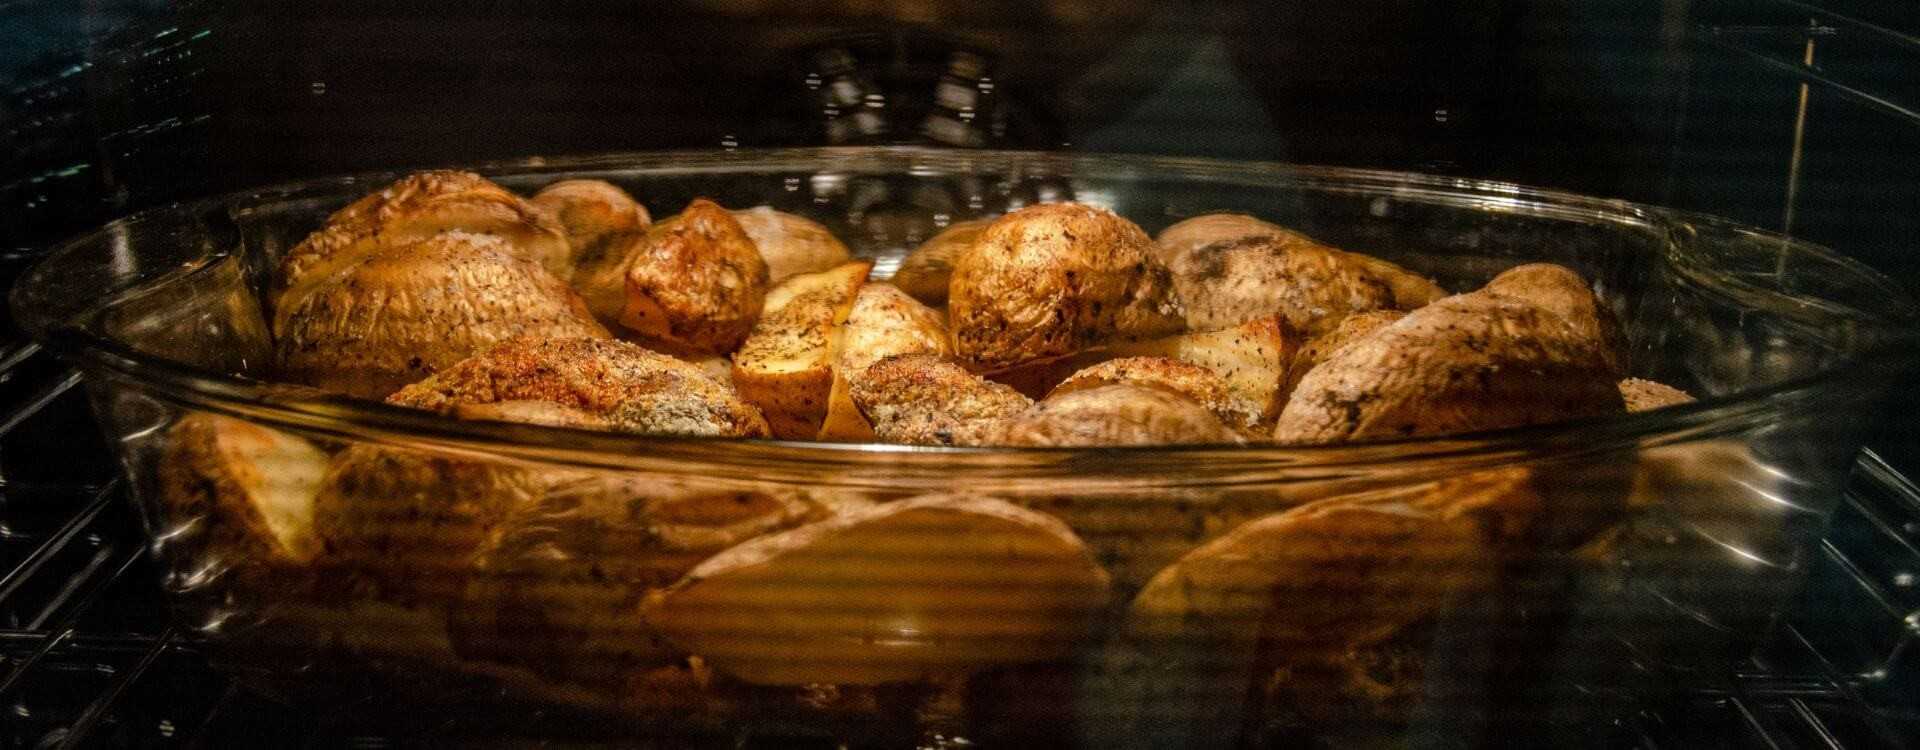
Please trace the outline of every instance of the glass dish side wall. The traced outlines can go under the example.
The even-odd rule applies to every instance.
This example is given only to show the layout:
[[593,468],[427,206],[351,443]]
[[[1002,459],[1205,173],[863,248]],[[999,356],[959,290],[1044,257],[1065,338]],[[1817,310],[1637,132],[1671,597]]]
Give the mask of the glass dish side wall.
[[[517,425],[487,431],[532,448],[323,416],[323,399],[298,421],[261,406],[277,393],[181,388],[164,374],[92,361],[97,409],[117,437],[176,591],[181,620],[248,677],[272,687],[347,703],[392,689],[420,701],[538,706],[624,720],[598,730],[730,735],[740,727],[785,736],[915,740],[957,735],[989,742],[1063,739],[1088,745],[1445,737],[1486,745],[1517,731],[1553,736],[1723,661],[1765,630],[1835,500],[1881,371],[1860,372],[1833,386],[1735,400],[1656,428],[1572,425],[1504,441],[1498,437],[1297,451],[890,452],[774,446],[780,457],[701,444],[651,463],[613,439]],[[1865,345],[1870,303],[1904,315],[1895,300],[1848,296],[1878,285],[1877,277],[1793,245],[1809,259],[1790,273],[1733,282],[1692,271],[1746,260],[1755,252],[1729,236],[1634,210],[1386,176],[1033,159],[1022,169],[900,157],[716,162],[689,175],[642,168],[563,168],[501,179],[521,189],[580,172],[619,180],[651,207],[711,194],[730,206],[768,202],[832,225],[858,252],[895,258],[913,236],[865,233],[873,195],[959,194],[948,222],[1042,197],[1107,203],[1150,229],[1208,210],[1242,210],[1435,274],[1458,291],[1525,259],[1574,265],[1596,282],[1629,325],[1636,373],[1729,395],[1812,376]],[[978,553],[930,526],[860,550],[873,564],[823,574],[762,604],[786,619],[708,639],[694,664],[635,617],[650,593],[714,548],[675,548],[659,528],[633,524],[632,507],[672,507],[679,499],[740,497],[758,531],[777,531],[846,508],[936,491],[984,491],[1065,521],[1112,582],[1086,622],[1066,623],[1035,603],[1058,581],[1018,576],[987,586],[963,575]],[[232,213],[191,211],[119,225],[68,252],[69,285],[88,270],[90,323],[136,351],[263,377],[263,329],[252,283],[329,210],[376,184],[339,185],[270,199]],[[218,508],[181,507],[161,491],[181,417],[194,410],[227,413],[300,437],[336,454],[380,454],[392,482],[347,485],[339,502],[386,510],[362,518],[390,529],[378,550],[326,550],[315,562],[290,567],[234,547]],[[1286,579],[1225,602],[1155,598],[1153,582],[1171,565],[1236,529],[1272,529],[1249,537],[1279,571],[1363,565],[1365,575]],[[1435,481],[1501,486],[1470,524],[1451,524],[1418,501]],[[425,519],[403,497],[434,495],[468,500],[525,487],[518,509],[495,507]],[[813,686],[754,684],[736,675],[771,643]],[[1356,517],[1304,524],[1297,507],[1357,492]],[[833,639],[849,608],[868,637],[857,646],[805,650]],[[948,603],[902,610],[912,591],[941,591]],[[1337,552],[1399,545],[1395,564]],[[1288,620],[1321,626],[1274,648]],[[1383,518],[1417,518],[1420,533],[1378,524]],[[1809,302],[1781,307],[1768,293],[1795,291]],[[1261,566],[1229,565],[1229,584]],[[846,591],[891,591],[848,603]]]

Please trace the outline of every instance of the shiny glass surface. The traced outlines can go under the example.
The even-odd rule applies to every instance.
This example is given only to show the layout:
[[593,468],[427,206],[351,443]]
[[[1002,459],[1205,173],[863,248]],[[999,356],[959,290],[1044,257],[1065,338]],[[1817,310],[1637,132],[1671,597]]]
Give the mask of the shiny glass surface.
[[[1523,261],[1561,262],[1589,278],[1626,327],[1632,373],[1689,389],[1700,402],[1643,414],[1467,435],[1319,447],[972,449],[645,437],[449,419],[274,383],[260,291],[277,258],[336,208],[396,177],[379,174],[312,182],[144,212],[72,241],[15,289],[15,315],[42,340],[84,366],[97,409],[118,445],[167,568],[180,620],[259,686],[348,703],[392,691],[423,704],[533,706],[596,717],[580,730],[734,738],[743,733],[895,743],[960,738],[991,744],[1167,745],[1387,739],[1485,744],[1516,736],[1564,739],[1685,679],[1698,679],[1764,632],[1801,573],[1881,395],[1912,376],[1916,316],[1909,298],[1881,276],[1813,245],[1704,217],[1505,184],[1404,174],[1199,160],[890,148],[616,154],[479,166],[478,170],[522,192],[566,176],[610,179],[662,216],[697,196],[737,208],[766,204],[824,222],[884,277],[910,248],[948,224],[1053,199],[1103,204],[1151,230],[1214,210],[1250,213],[1347,249],[1389,258],[1461,292]],[[994,496],[1063,521],[1108,579],[1104,600],[1069,637],[1033,608],[1053,584],[1008,573],[998,586],[955,573],[999,559],[939,526],[907,526],[859,551],[872,559],[787,582],[746,626],[704,639],[705,655],[659,639],[644,602],[673,579],[646,572],[663,537],[619,508],[724,497],[816,508],[775,525],[789,527],[844,508],[954,490]],[[437,468],[430,479],[348,485],[337,501],[382,510],[379,555],[331,549],[293,566],[236,552],[221,513],[170,502],[163,486],[175,424],[192,411],[225,415],[310,441],[328,453],[371,452]],[[1513,532],[1472,531],[1465,546],[1381,538],[1367,523],[1291,526],[1274,548],[1222,568],[1228,582],[1263,581],[1233,606],[1193,605],[1174,628],[1143,614],[1155,579],[1211,542],[1307,505],[1341,497],[1424,528],[1451,528],[1445,514],[1411,500],[1438,492],[1431,483],[1511,481],[1529,498]],[[472,498],[454,474],[542,486],[515,515],[421,520],[406,497]],[[779,685],[744,677],[743,655],[771,649],[807,683]],[[664,568],[679,573],[720,548],[697,547]],[[1292,564],[1312,575],[1265,582],[1259,572]],[[1309,622],[1317,634],[1282,650],[1289,625]],[[1367,573],[1314,578],[1349,563]],[[993,648],[1023,638],[1050,648]]]

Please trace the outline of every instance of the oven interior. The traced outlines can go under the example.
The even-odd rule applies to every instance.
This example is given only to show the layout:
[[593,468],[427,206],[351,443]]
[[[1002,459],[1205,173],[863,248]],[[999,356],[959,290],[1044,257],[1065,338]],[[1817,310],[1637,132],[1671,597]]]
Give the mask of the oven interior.
[[[887,143],[1179,154],[1388,168],[1509,180],[1710,212],[1838,248],[1920,289],[1920,266],[1910,248],[1920,217],[1920,10],[1868,0],[1635,0],[1605,4],[1460,0],[1408,7],[1384,2],[986,4],[976,9],[822,2],[791,6],[719,0],[654,5],[491,3],[458,9],[422,3],[275,4],[197,0],[24,1],[0,5],[0,268],[8,281],[57,239],[127,212],[181,198],[318,175],[609,150]],[[70,367],[10,333],[0,349],[0,713],[7,746],[300,744],[373,746],[456,740],[506,742],[571,734],[563,719],[450,712],[410,717],[405,706],[361,705],[325,712],[240,687],[171,629],[140,525]],[[1594,729],[1594,745],[1613,747],[1893,748],[1920,745],[1920,579],[1920,442],[1908,421],[1890,417],[1856,467],[1845,502],[1812,560],[1807,587],[1756,653],[1691,683],[1685,696]],[[940,196],[884,195],[905,216],[936,209]],[[1912,414],[1911,393],[1884,413]],[[779,739],[740,737],[741,747]]]

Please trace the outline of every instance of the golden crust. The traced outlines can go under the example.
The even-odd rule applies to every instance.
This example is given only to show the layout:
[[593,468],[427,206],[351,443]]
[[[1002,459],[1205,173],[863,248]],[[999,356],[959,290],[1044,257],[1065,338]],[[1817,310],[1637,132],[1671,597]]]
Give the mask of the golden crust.
[[750,209],[736,210],[731,213],[755,244],[767,266],[771,284],[799,274],[824,271],[852,260],[850,250],[823,225],[801,216],[776,210],[767,205]]
[[1071,393],[1114,384],[1128,384],[1165,390],[1193,401],[1215,414],[1222,423],[1239,428],[1250,428],[1260,420],[1263,406],[1234,392],[1227,381],[1212,369],[1200,365],[1166,357],[1144,356],[1110,360],[1076,372],[1053,388],[1046,400]]
[[799,274],[784,281],[769,292],[763,314],[733,357],[732,381],[744,398],[758,406],[765,414],[775,437],[786,439],[815,439],[827,414],[839,336],[872,264],[858,261],[816,273]]
[[1218,329],[1277,314],[1283,316],[1291,327],[1311,337],[1329,330],[1348,314],[1394,307],[1393,289],[1341,251],[1312,242],[1299,235],[1282,236],[1260,235],[1203,246],[1184,254],[1171,265],[1175,285],[1186,306],[1186,325],[1195,330]]
[[1067,447],[1130,446],[1187,444],[1226,444],[1242,442],[1243,438],[1200,403],[1180,393],[1158,387],[1119,383],[1069,391],[1049,398],[1020,413],[992,421],[960,434],[959,444],[1002,446]]
[[[1166,228],[1156,239],[1156,253],[1171,267],[1193,252],[1206,246],[1258,237],[1267,238],[1283,244],[1323,245],[1298,232],[1246,215],[1221,213],[1193,217]],[[1404,310],[1416,309],[1446,296],[1445,290],[1429,279],[1391,262],[1372,256],[1329,248],[1387,286],[1393,307]]]
[[575,268],[592,265],[604,251],[601,241],[611,234],[644,230],[651,225],[651,217],[648,211],[621,188],[602,180],[588,179],[568,179],[549,184],[534,195],[529,202],[555,217],[565,231],[571,248]]
[[949,296],[950,322],[958,355],[984,369],[999,369],[1034,360],[1068,355],[1110,339],[1155,337],[1180,330],[1180,309],[1168,271],[1153,257],[1151,241],[1139,227],[1109,211],[1081,204],[1060,203],[1032,206],[996,219],[955,261]]
[[991,219],[976,219],[952,224],[923,243],[907,255],[889,281],[903,291],[927,305],[938,307],[947,304],[954,260],[966,248],[976,241],[990,223]]
[[301,383],[363,397],[379,398],[497,342],[520,336],[553,337],[605,337],[607,332],[593,320],[581,300],[564,284],[541,267],[514,255],[507,241],[491,235],[447,231],[413,243],[385,247],[333,272],[325,283],[308,283],[285,296],[275,318],[277,356],[283,376]]
[[1619,381],[1618,386],[1628,412],[1635,413],[1691,402],[1695,400],[1693,396],[1682,390],[1654,381],[1636,378],[1630,378]]
[[390,396],[389,404],[450,413],[460,406],[519,401],[541,401],[585,412],[618,431],[646,434],[759,437],[769,434],[759,411],[695,365],[627,342],[587,338],[524,338],[503,342]]
[[1478,292],[1445,298],[1340,349],[1303,377],[1278,420],[1274,438],[1282,443],[1307,444],[1442,434],[1534,424],[1622,412],[1623,407],[1608,352],[1557,314],[1526,301],[1502,295]]
[[877,438],[872,427],[861,414],[851,395],[851,380],[861,377],[872,364],[887,357],[921,354],[947,359],[952,357],[951,338],[942,313],[928,307],[888,283],[868,283],[861,288],[840,333],[833,369],[833,383],[829,395],[827,413],[817,439],[841,441],[869,441]]
[[572,249],[559,222],[548,213],[478,174],[462,171],[442,170],[415,173],[334,213],[323,227],[289,250],[280,265],[276,289],[283,294],[316,274],[324,276],[328,270],[355,261],[357,256],[386,247],[426,239],[444,231],[456,230],[501,237],[514,256],[536,263],[563,280],[572,272]]
[[643,234],[634,235],[626,247],[617,251],[624,259],[624,303],[618,318],[621,325],[643,336],[695,352],[728,353],[740,345],[759,316],[770,281],[768,267],[754,243],[732,214],[711,201],[697,198],[678,215],[657,224]]
[[1027,409],[1033,402],[1008,386],[990,382],[941,357],[925,355],[907,355],[880,360],[849,382],[852,400],[881,441],[923,445],[970,444],[969,433],[989,422]]

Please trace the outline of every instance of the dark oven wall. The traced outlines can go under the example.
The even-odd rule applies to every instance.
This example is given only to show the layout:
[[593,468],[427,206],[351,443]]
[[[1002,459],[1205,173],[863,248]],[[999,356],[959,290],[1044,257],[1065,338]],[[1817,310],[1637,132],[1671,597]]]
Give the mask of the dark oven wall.
[[[1448,0],[1424,3],[1330,0],[1255,3],[1064,0],[979,3],[719,0],[656,2],[249,2],[245,0],[104,0],[85,4],[22,0],[1,5],[0,130],[7,161],[0,173],[0,244],[22,255],[103,218],[169,199],[324,174],[605,150],[914,142],[946,145],[1167,153],[1405,169],[1505,179],[1713,212],[1836,246],[1920,287],[1908,244],[1920,229],[1920,108],[1920,57],[1898,30],[1920,31],[1920,12],[1885,0],[1826,0],[1830,13],[1788,0]],[[1816,45],[1817,65],[1803,63],[1807,43]]]

